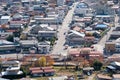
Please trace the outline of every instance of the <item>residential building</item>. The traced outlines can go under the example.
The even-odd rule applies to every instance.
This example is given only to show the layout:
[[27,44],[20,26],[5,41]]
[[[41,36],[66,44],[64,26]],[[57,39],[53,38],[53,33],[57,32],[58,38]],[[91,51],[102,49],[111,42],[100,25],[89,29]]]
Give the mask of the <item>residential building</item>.
[[112,76],[112,80],[120,80],[120,74],[113,74]]
[[113,79],[109,76],[101,74],[98,74],[96,80],[111,80]]
[[120,38],[117,39],[112,41],[107,41],[105,44],[105,51],[108,52],[115,53],[119,53],[120,51]]
[[2,66],[3,65],[8,67],[5,69],[6,70],[1,72],[2,77],[9,76],[7,75],[12,76],[16,76],[24,74],[22,73],[24,72],[20,71],[20,67],[21,65],[19,61],[4,61],[6,62],[2,62]]
[[90,8],[89,7],[87,3],[81,2],[76,6],[74,13],[75,11],[75,15],[76,14],[82,17],[89,15],[91,15],[92,17],[93,13],[93,10]]
[[0,38],[1,40],[5,40],[9,35],[13,35],[13,33],[11,32],[6,32],[2,31],[4,32],[0,32]]
[[20,48],[20,45],[13,42],[11,42],[4,40],[0,40],[0,52],[1,54],[5,53],[3,54],[8,53],[15,53],[17,48]]
[[110,33],[110,38],[111,40],[115,40],[119,38],[120,36],[120,32],[118,31],[112,31],[111,35]]
[[109,27],[105,24],[98,24],[95,26],[95,30],[104,30],[108,28]]
[[58,16],[57,14],[56,16],[50,17],[46,17],[34,16],[34,19],[43,24],[58,24],[62,23],[62,21]]
[[102,21],[107,23],[114,22],[115,19],[113,18],[115,18],[114,15],[96,15],[95,18],[99,20],[103,20]]
[[21,46],[22,50],[23,48],[23,53],[30,53],[30,49],[33,47],[35,47],[36,49],[37,50],[36,46],[37,48],[38,41],[36,40],[20,40],[19,42]]
[[39,31],[38,33],[38,37],[41,39],[45,38],[43,39],[48,39],[57,38],[57,34],[56,31]]
[[100,51],[95,51],[94,49],[87,47],[83,48],[75,48],[69,49],[68,54],[70,58],[71,56],[71,60],[72,59],[76,57],[80,57],[83,58],[88,61],[89,61],[90,65],[91,64],[95,61],[93,60],[98,60],[102,62],[103,62],[103,53],[99,52]]
[[85,34],[83,33],[72,30],[70,30],[70,31],[66,37],[66,40],[69,45],[83,45],[84,44],[84,40]]
[[38,38],[41,39],[46,39],[57,38],[57,31],[56,30],[57,26],[55,27],[51,25],[45,24],[39,24],[41,25],[37,25],[33,27],[30,31],[30,34],[34,36],[38,35]]
[[57,6],[63,6],[65,4],[65,0],[57,0]]
[[48,54],[50,51],[50,42],[44,41],[46,42],[39,42],[38,45],[38,53],[44,54]]
[[118,54],[114,53],[114,54],[108,57],[107,60],[108,64],[110,62],[114,62],[115,61],[120,62],[120,54]]
[[52,67],[34,67],[29,69],[30,70],[30,74],[35,77],[36,76],[53,76],[55,72],[54,68],[53,70]]
[[1,24],[8,24],[8,23],[11,19],[11,17],[9,16],[2,16],[0,20]]

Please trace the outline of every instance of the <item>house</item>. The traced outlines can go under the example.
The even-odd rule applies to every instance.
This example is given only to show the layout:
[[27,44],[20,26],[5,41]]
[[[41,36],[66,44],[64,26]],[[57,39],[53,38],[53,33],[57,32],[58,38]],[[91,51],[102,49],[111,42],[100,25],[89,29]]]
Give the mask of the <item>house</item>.
[[13,42],[11,42],[4,40],[0,40],[0,52],[1,54],[5,53],[3,54],[8,53],[15,53],[17,48],[20,48],[20,45]]
[[113,74],[112,76],[112,80],[120,80],[120,74]]
[[115,62],[111,62],[106,68],[107,71],[110,72],[116,73],[120,73],[120,62],[113,61]]
[[56,39],[57,37],[57,31],[55,29],[58,27],[51,26],[47,24],[40,24],[42,25],[34,26],[30,31],[30,33],[34,35],[35,37],[37,33],[37,36],[38,34],[39,39],[51,39],[55,37]]
[[57,6],[63,6],[65,4],[65,0],[57,0]]
[[13,33],[11,32],[6,32],[2,31],[4,32],[0,32],[0,38],[1,40],[5,40],[9,35],[13,35]]
[[55,72],[54,68],[53,70],[52,67],[32,67],[34,68],[29,68],[30,72],[30,73],[33,77],[40,76],[53,76]]
[[18,21],[22,20],[23,16],[21,14],[17,13],[13,15],[12,18],[13,21]]
[[21,65],[19,61],[6,61],[2,62],[2,64],[4,67],[8,67],[5,69],[6,70],[1,72],[2,76],[2,77],[11,76],[16,76],[24,74],[22,73],[24,72],[20,71],[20,67]]
[[73,30],[69,30],[71,31],[67,34],[66,39],[66,40],[69,45],[83,45],[84,44],[84,40],[85,34],[83,33],[78,32]]
[[120,36],[120,32],[118,31],[112,31],[111,35],[110,33],[110,38],[111,40],[115,40],[119,38]]
[[96,80],[112,80],[112,78],[106,75],[100,74],[98,74]]
[[99,20],[103,20],[102,21],[107,23],[114,22],[114,15],[96,15],[95,18]]
[[38,53],[41,53],[46,54],[50,52],[50,42],[44,41],[46,42],[39,42],[38,45]]
[[1,24],[8,24],[8,23],[11,19],[11,17],[9,16],[2,16],[0,19]]
[[107,62],[114,62],[115,61],[120,62],[120,54],[116,54],[116,53],[112,55],[107,58]]
[[61,24],[62,22],[62,21],[58,15],[57,13],[57,15],[50,17],[49,16],[47,17],[34,16],[34,20],[36,20],[40,23],[45,24]]
[[87,16],[87,14],[92,14],[93,10],[92,12],[92,9],[90,9],[87,3],[83,2],[79,2],[79,4],[77,4],[77,5],[74,12],[76,12],[74,13],[82,17]]
[[83,73],[88,74],[86,75],[91,75],[94,69],[93,67],[84,67],[83,69]]
[[23,53],[29,53],[31,48],[34,47],[36,48],[38,43],[38,41],[34,40],[20,40],[19,42],[21,46],[22,50],[23,48]]
[[70,58],[71,56],[71,59],[79,56],[80,57],[81,57],[88,61],[92,64],[94,61],[94,60],[98,60],[99,58],[99,61],[103,62],[103,54],[101,52],[93,50],[92,48],[86,47],[84,48],[77,48],[69,49],[68,54]]
[[104,30],[108,28],[109,27],[105,24],[98,24],[95,26],[95,30]]
[[107,41],[105,44],[105,51],[111,53],[109,52],[114,53],[112,52],[116,53],[119,53],[120,51],[120,38],[118,38],[118,39],[110,41]]
[[38,34],[39,38],[44,39],[42,38],[47,39],[51,39],[55,37],[57,37],[56,31],[39,31]]

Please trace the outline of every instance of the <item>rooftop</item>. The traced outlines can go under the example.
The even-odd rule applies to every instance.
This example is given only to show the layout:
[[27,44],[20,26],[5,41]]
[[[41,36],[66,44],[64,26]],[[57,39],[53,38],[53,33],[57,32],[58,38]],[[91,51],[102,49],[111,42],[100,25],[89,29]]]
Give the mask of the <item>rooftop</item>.
[[120,74],[113,74],[113,78],[115,78],[120,79]]
[[2,16],[1,19],[10,19],[10,16]]

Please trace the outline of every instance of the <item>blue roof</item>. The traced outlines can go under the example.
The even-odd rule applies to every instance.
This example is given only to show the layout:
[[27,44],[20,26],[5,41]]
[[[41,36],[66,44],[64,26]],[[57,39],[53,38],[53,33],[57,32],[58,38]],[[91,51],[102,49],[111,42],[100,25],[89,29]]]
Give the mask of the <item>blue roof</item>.
[[109,27],[105,24],[98,24],[97,23],[96,28],[106,28]]
[[77,8],[88,8],[88,5],[86,3],[82,2],[83,3],[79,3],[76,7]]

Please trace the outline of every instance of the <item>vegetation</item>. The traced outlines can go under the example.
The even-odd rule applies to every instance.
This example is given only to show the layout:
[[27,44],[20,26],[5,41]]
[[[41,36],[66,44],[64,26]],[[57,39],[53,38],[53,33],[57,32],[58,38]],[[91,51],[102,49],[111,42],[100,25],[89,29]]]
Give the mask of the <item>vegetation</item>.
[[101,70],[101,69],[103,65],[100,61],[96,60],[95,60],[93,64],[93,66],[96,71]]
[[9,35],[6,39],[8,41],[14,42],[14,36],[13,35]]
[[54,63],[54,61],[51,57],[47,56],[42,56],[42,57],[35,61],[33,66],[38,67],[39,67],[52,66]]
[[25,34],[21,34],[20,39],[23,40],[27,39],[27,36]]
[[28,75],[29,75],[30,71],[29,73],[29,66],[21,66],[21,70],[23,71],[23,75],[24,77]]

